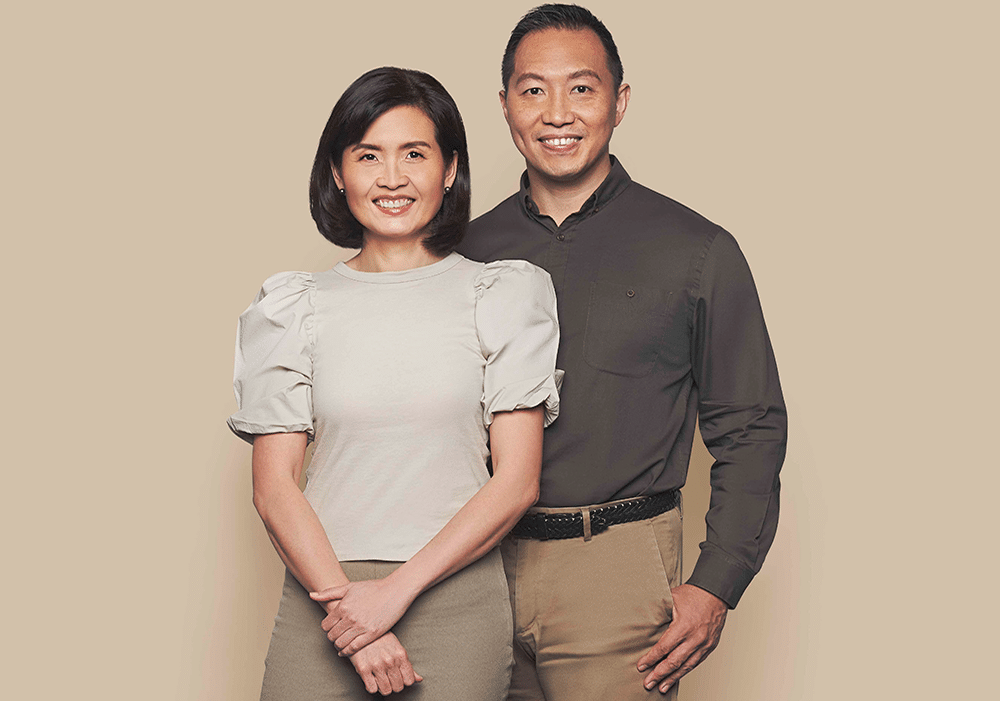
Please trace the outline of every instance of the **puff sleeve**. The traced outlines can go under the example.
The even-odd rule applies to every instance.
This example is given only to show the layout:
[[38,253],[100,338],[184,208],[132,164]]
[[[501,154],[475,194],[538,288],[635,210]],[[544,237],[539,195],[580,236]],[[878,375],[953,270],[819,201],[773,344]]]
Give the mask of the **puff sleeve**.
[[555,294],[549,273],[525,261],[516,260],[488,263],[476,278],[476,325],[483,354],[486,359],[483,399],[484,423],[490,427],[494,413],[545,405],[545,427],[557,418],[559,410],[558,388],[564,374],[555,368],[559,337]]
[[255,435],[272,433],[307,432],[311,441],[313,434],[312,397],[312,362],[315,283],[312,274],[299,272],[278,273],[266,281],[254,301],[239,318],[235,354],[234,388],[239,409],[227,422],[232,431],[241,438],[252,443]]

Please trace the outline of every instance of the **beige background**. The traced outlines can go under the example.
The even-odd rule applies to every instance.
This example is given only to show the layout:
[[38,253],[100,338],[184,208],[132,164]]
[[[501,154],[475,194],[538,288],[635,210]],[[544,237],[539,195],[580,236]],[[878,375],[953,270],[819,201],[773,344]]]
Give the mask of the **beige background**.
[[[2,142],[4,480],[3,685],[7,699],[255,699],[281,571],[250,502],[249,451],[222,423],[234,405],[230,384],[235,319],[267,275],[285,269],[325,270],[342,255],[317,235],[307,212],[306,186],[315,144],[336,97],[361,71],[388,63],[431,71],[451,90],[464,113],[471,141],[476,214],[512,192],[522,166],[497,108],[498,66],[507,33],[529,3],[383,2],[111,2],[22,4],[3,10],[0,32],[4,100]],[[764,570],[728,622],[722,647],[684,684],[686,699],[788,700],[977,698],[986,696],[996,650],[997,373],[996,312],[998,114],[995,4],[882,1],[649,3],[595,0],[590,5],[617,37],[634,99],[612,145],[634,178],[699,210],[736,234],[755,272],[792,417],[780,531]],[[688,490],[688,565],[693,564],[708,461],[698,454]]]

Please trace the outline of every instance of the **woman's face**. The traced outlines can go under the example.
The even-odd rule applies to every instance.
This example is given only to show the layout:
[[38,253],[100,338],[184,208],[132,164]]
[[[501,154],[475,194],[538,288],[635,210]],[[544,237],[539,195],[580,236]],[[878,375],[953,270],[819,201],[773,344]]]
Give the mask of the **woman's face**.
[[426,228],[441,207],[445,188],[452,185],[456,176],[457,156],[446,161],[436,140],[434,125],[421,109],[411,106],[401,106],[389,110],[373,122],[360,142],[343,150],[340,170],[334,167],[334,177],[338,188],[344,189],[350,211],[363,227],[366,241],[371,237],[421,240],[431,233]]

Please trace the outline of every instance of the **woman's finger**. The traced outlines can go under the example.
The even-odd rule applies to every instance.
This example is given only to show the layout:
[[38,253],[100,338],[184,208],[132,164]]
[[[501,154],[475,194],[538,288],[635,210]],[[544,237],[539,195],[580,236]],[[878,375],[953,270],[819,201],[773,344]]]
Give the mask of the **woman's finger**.
[[343,657],[352,655],[368,645],[379,637],[376,633],[368,632],[359,635],[343,648],[338,646],[339,640],[335,643],[341,651]]
[[392,687],[385,669],[381,667],[377,667],[374,671],[374,675],[378,692],[386,696],[392,692]]
[[401,675],[402,675],[405,686],[410,686],[423,680],[423,679],[414,669],[404,651],[404,657],[399,666]]
[[376,680],[371,672],[367,671],[361,674],[361,678],[368,693],[373,694],[377,693],[379,689]]
[[393,665],[388,668],[387,673],[391,686],[393,692],[401,692],[405,687],[403,677],[400,670],[397,665]]
[[335,611],[328,614],[321,623],[321,628],[328,633],[342,620],[338,611]]
[[310,592],[310,597],[316,601],[330,601],[342,599],[348,591],[349,585],[343,585],[339,586],[328,588],[318,592]]
[[336,640],[352,629],[352,623],[345,619],[340,617],[327,631],[329,639],[332,641]]
[[359,636],[360,630],[353,628],[343,633],[338,637],[333,637],[334,631],[332,631],[327,635],[333,642],[337,649],[341,651],[340,655],[345,657],[344,648]]

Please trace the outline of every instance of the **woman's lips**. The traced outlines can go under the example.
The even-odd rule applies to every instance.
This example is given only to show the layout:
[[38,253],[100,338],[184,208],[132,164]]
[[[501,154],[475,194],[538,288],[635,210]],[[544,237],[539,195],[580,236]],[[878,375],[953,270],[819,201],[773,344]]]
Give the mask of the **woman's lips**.
[[386,214],[395,216],[406,212],[415,201],[413,198],[405,197],[397,198],[379,198],[372,201],[380,211]]

